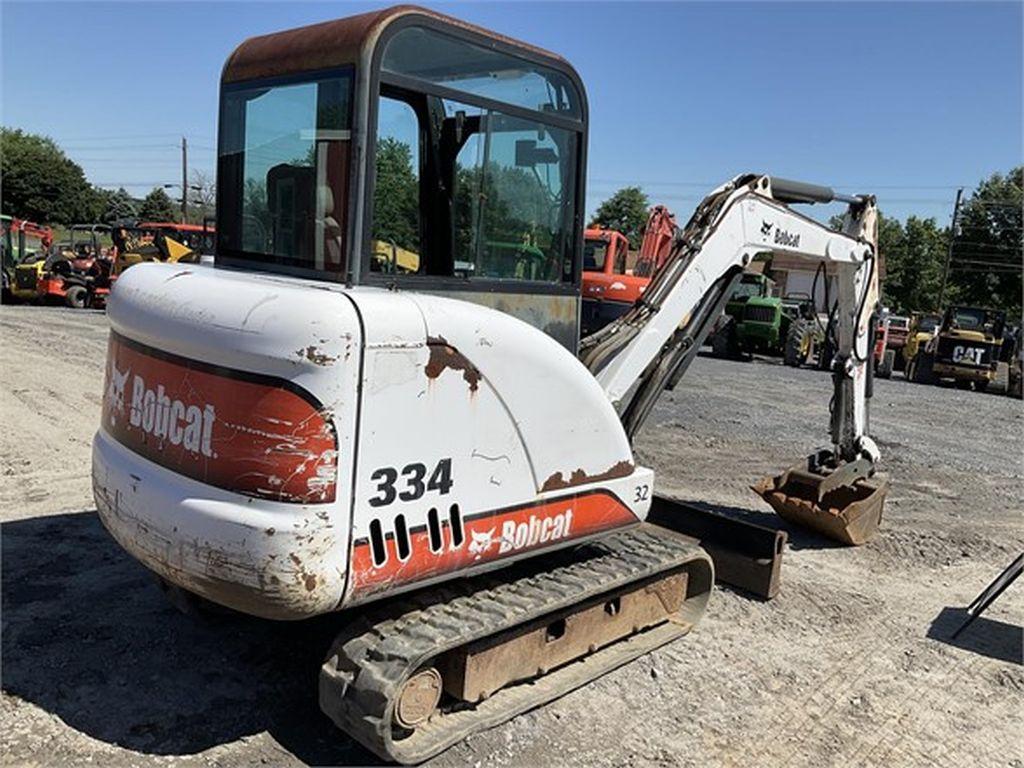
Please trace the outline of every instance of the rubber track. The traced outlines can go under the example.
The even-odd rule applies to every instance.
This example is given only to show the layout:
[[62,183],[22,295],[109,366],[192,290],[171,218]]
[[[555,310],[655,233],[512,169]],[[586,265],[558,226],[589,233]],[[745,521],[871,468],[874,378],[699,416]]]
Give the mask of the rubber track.
[[[493,575],[446,584],[386,603],[382,608],[359,616],[338,636],[320,672],[320,706],[339,727],[383,759],[409,764],[423,761],[473,733],[493,727],[521,713],[552,700],[688,632],[703,613],[714,580],[711,559],[691,541],[660,527],[644,524],[573,549],[512,565]],[[687,596],[678,615],[670,621],[641,632],[531,681],[510,685],[480,703],[437,714],[411,734],[394,730],[392,722],[395,699],[404,681],[427,662],[449,650],[667,572],[683,570],[689,573]]]

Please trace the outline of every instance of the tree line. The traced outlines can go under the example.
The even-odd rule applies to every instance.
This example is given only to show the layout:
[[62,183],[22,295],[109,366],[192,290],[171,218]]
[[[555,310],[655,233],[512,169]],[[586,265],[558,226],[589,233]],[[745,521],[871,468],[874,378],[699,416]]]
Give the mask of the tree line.
[[[905,221],[879,214],[878,246],[885,268],[882,290],[883,304],[896,313],[939,310],[951,304],[971,305],[1004,310],[1012,322],[1020,322],[1022,307],[1022,265],[1024,261],[1024,191],[1024,167],[1019,166],[1004,174],[994,173],[965,196],[959,213],[955,232],[932,217],[909,216]],[[638,248],[651,204],[641,187],[631,186],[618,190],[598,207],[593,220],[594,224],[616,229],[629,237],[631,248]],[[943,282],[948,258],[949,266],[944,293]]]
[[[1022,273],[1024,222],[1024,167],[1016,167],[1005,174],[995,173],[980,182],[962,204],[955,232],[932,217],[909,216],[904,222],[881,214],[879,220],[879,251],[884,260],[883,303],[895,312],[938,311],[948,257],[949,266],[942,304],[960,303],[1002,309],[1012,318],[1020,319],[1022,308]],[[52,139],[15,129],[0,128],[0,171],[3,183],[2,210],[5,214],[42,223],[62,225],[133,218],[148,220],[178,220],[181,206],[158,186],[141,199],[131,196],[125,189],[109,190],[90,185],[81,167],[69,158]],[[377,201],[387,213],[387,237],[412,246],[411,166],[403,147],[391,146],[379,159],[391,173],[379,174],[394,183],[378,185],[389,192]],[[639,247],[651,202],[639,186],[628,186],[617,191],[598,206],[592,223],[619,230],[629,239],[631,248]],[[193,180],[204,189],[196,198],[201,205],[189,207],[189,220],[199,222],[213,206],[213,183],[200,175]],[[507,218],[516,219],[510,212],[502,212]]]
[[[87,180],[81,167],[68,157],[53,139],[3,126],[0,130],[0,171],[3,181],[3,193],[0,205],[4,214],[44,224],[65,225],[96,222],[107,223],[124,219],[138,219],[154,221],[179,221],[181,212],[180,202],[173,200],[162,187],[155,187],[142,198],[134,197],[123,188],[112,190],[94,186]],[[194,173],[191,185],[203,187],[202,192],[192,194],[197,205],[190,205],[187,212],[189,221],[199,223],[207,212],[212,212],[214,186],[203,173]]]

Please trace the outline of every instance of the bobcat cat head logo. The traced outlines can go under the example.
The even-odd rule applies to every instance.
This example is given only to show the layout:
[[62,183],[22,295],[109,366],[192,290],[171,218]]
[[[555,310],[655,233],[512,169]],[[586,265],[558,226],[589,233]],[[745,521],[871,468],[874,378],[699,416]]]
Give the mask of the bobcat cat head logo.
[[116,418],[115,413],[119,414],[123,416],[125,412],[125,401],[124,396],[125,386],[130,373],[130,369],[120,372],[112,361],[110,365],[110,369],[109,382],[106,396],[111,423],[116,423]]
[[493,537],[496,528],[492,528],[485,532],[470,531],[471,535],[471,541],[468,548],[469,553],[475,555],[475,559],[478,559],[490,549],[494,542]]
[[773,226],[773,222],[764,221],[763,219],[761,227],[761,233],[765,236],[769,235]]

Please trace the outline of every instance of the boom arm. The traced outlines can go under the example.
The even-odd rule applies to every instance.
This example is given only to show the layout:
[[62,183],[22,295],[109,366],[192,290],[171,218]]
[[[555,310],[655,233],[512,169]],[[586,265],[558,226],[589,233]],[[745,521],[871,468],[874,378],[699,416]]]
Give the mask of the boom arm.
[[[640,427],[663,389],[674,386],[693,357],[726,302],[737,279],[758,253],[788,254],[812,261],[835,263],[838,280],[837,353],[833,365],[834,398],[831,425],[834,465],[866,458],[873,466],[879,450],[867,435],[867,403],[872,356],[872,321],[879,298],[876,258],[877,211],[873,197],[839,197],[829,188],[761,176],[741,176],[715,190],[702,202],[678,238],[663,268],[657,273],[640,301],[622,318],[582,341],[581,357],[616,406],[631,438]],[[833,200],[848,202],[842,232],[837,232],[789,208],[788,202],[829,202]]]

